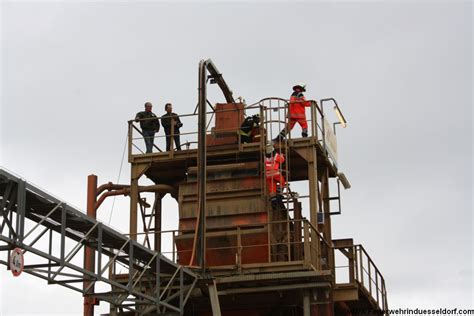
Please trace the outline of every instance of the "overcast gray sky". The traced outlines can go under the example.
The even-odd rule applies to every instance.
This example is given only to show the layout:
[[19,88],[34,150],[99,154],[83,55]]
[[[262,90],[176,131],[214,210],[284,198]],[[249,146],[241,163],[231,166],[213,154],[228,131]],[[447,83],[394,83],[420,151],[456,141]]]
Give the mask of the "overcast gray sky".
[[[417,2],[377,2],[231,3],[219,4],[207,2],[184,3],[118,2],[2,2],[1,6],[1,133],[0,164],[80,208],[85,210],[86,175],[96,173],[100,183],[117,180],[126,133],[126,122],[148,101],[154,102],[157,113],[161,113],[164,102],[172,101],[178,113],[193,112],[197,98],[197,65],[201,58],[212,58],[237,96],[242,96],[250,103],[268,96],[288,97],[293,82],[307,82],[307,98],[336,97],[349,123],[348,128],[338,132],[340,166],[354,186],[343,195],[343,215],[333,219],[334,238],[353,237],[356,243],[362,243],[386,278],[390,307],[473,307],[472,129],[472,3],[467,1]],[[24,274],[17,279],[0,266],[0,315],[45,314],[79,315],[82,311],[82,296]],[[111,224],[125,232],[128,227],[128,199],[120,199],[115,206]],[[176,228],[175,202],[168,198],[164,204],[172,210],[165,221],[165,227]],[[100,218],[109,221],[110,201],[102,207]],[[125,163],[120,182],[127,182],[130,168]],[[103,303],[99,310],[106,311],[108,306]]]

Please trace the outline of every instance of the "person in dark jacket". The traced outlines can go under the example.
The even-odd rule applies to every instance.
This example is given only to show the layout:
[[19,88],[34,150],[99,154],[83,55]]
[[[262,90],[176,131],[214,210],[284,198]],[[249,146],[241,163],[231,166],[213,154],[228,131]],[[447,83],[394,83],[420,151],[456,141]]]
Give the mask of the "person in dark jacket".
[[173,136],[175,146],[177,150],[181,150],[180,143],[180,133],[179,129],[183,126],[178,115],[172,112],[172,104],[168,102],[165,106],[166,113],[161,117],[161,122],[163,126],[166,136],[166,151],[170,151],[171,147],[171,136]]
[[159,132],[160,126],[159,119],[152,111],[152,104],[149,102],[145,102],[145,111],[139,112],[136,115],[135,121],[140,122],[140,126],[142,130],[142,134],[143,134],[146,147],[146,153],[151,153],[154,145],[154,139],[155,133]]
[[240,143],[249,143],[252,139],[252,133],[254,128],[259,128],[260,118],[258,114],[255,115],[251,116],[250,116],[245,119],[241,125],[239,132],[238,132],[240,136]]

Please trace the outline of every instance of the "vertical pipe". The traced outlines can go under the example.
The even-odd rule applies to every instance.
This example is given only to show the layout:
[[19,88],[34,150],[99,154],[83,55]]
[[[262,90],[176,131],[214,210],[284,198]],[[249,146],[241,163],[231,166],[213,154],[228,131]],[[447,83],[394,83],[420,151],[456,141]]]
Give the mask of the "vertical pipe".
[[[96,219],[96,208],[95,208],[97,193],[97,176],[92,174],[88,176],[87,181],[87,215],[92,218]],[[95,272],[95,249],[85,246],[84,265],[84,269],[88,271]],[[85,296],[84,299],[84,305],[83,316],[94,316],[94,299],[90,296]],[[83,285],[85,290],[90,284],[90,281],[84,281]],[[89,290],[89,294],[94,292],[94,285]]]
[[206,68],[207,62],[201,59],[199,66],[199,76],[198,101],[199,99],[198,108],[198,157],[197,168],[198,200],[199,209],[198,246],[196,249],[197,253],[197,258],[198,264],[204,273],[206,266],[205,254],[206,244],[206,167],[206,102],[207,98],[206,93]]

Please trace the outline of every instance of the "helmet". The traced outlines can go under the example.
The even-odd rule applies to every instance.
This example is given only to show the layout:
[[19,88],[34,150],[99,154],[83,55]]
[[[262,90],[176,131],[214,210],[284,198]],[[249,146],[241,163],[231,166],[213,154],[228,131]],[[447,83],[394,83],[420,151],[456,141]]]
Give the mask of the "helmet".
[[253,118],[255,122],[259,123],[260,121],[260,115],[258,114],[256,114],[251,117]]
[[269,144],[267,144],[265,148],[265,151],[267,155],[270,155],[273,151],[274,150],[273,145]]
[[305,92],[306,90],[305,91],[306,84],[302,83],[300,83],[296,84],[294,87],[293,85],[293,90],[294,90],[298,87],[300,87],[302,90],[303,91]]

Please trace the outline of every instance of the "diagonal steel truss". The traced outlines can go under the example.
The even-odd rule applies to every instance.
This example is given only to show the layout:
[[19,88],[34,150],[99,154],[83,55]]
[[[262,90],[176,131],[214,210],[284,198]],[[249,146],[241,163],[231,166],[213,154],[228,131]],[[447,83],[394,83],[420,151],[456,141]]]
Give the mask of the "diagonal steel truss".
[[[0,263],[9,267],[10,251],[17,247],[22,249],[25,256],[24,272],[48,281],[49,284],[57,284],[110,304],[114,309],[131,311],[140,314],[146,314],[151,312],[184,314],[184,307],[198,280],[198,276],[188,269],[174,263],[159,253],[155,252],[98,221],[94,220],[78,210],[18,177],[0,168]],[[84,257],[83,250],[86,246],[95,250],[94,272],[84,269]],[[101,292],[94,292],[94,288],[109,289]],[[116,273],[117,269],[122,269],[120,274]]]

